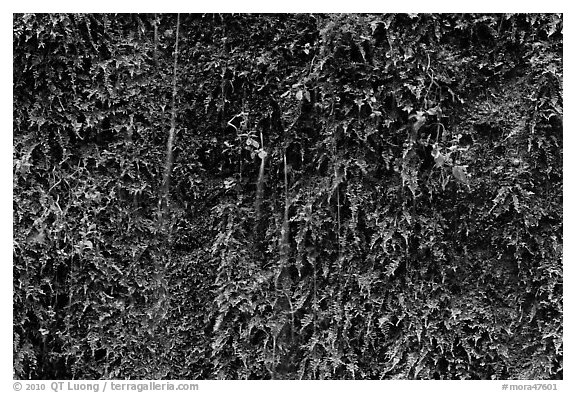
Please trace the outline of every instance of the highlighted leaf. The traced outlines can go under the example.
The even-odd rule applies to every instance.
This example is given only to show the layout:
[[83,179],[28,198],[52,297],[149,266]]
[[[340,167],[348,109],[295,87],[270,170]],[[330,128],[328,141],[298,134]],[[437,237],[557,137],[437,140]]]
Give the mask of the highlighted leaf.
[[458,182],[468,185],[468,181],[469,181],[467,174],[465,172],[465,166],[454,166],[452,169],[452,173]]

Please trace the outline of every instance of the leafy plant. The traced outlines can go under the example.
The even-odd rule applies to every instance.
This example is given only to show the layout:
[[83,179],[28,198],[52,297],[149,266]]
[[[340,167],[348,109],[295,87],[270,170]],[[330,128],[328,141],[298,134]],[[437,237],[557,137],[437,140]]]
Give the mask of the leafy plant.
[[[13,172],[14,248],[14,373],[16,378],[237,379],[550,379],[563,377],[562,220],[562,16],[554,14],[456,14],[181,15],[29,14],[13,16],[14,71]],[[172,136],[171,159],[165,160],[168,135]]]

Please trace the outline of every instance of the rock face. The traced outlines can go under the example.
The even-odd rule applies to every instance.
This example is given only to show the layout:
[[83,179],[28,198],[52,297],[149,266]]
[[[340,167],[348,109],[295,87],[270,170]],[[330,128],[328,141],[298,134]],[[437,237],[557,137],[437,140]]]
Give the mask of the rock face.
[[26,379],[296,379],[550,379],[563,377],[562,273],[563,35],[562,15],[392,14],[245,14],[52,14],[16,14],[13,21],[14,84],[13,127],[13,245],[14,377]]

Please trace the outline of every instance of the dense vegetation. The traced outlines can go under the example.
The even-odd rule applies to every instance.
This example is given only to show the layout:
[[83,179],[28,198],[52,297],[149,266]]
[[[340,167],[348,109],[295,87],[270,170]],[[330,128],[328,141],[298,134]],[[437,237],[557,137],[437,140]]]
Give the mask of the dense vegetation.
[[[239,379],[295,378],[562,379],[562,15],[403,15],[118,15],[40,14],[14,16],[13,203],[14,227],[14,371],[16,378]],[[173,133],[173,148],[166,147]]]

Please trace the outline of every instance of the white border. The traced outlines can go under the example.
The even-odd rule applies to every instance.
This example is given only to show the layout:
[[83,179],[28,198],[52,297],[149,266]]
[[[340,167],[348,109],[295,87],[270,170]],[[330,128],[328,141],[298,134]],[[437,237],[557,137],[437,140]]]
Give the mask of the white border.
[[[12,392],[12,193],[8,191],[12,186],[12,42],[12,12],[240,12],[472,12],[564,12],[564,91],[564,107],[569,108],[564,115],[564,146],[569,147],[564,152],[564,368],[564,381],[549,381],[558,385],[558,391],[576,391],[574,357],[575,341],[572,334],[576,333],[576,325],[574,321],[574,264],[576,260],[574,230],[575,209],[573,203],[576,199],[573,174],[576,167],[576,155],[569,149],[576,140],[574,115],[571,109],[575,107],[574,90],[576,63],[574,59],[574,36],[576,19],[565,1],[528,1],[524,2],[495,0],[486,0],[477,2],[437,1],[413,0],[409,2],[393,2],[382,0],[376,2],[291,0],[280,3],[270,1],[220,1],[198,2],[192,0],[151,2],[98,0],[90,3],[78,1],[38,1],[3,2],[0,24],[3,28],[0,42],[6,59],[2,67],[1,91],[3,96],[1,110],[3,128],[0,159],[0,176],[5,188],[1,194],[2,208],[0,212],[1,231],[0,296],[0,312],[2,316],[0,348],[0,391]],[[526,384],[530,381],[294,381],[199,381],[200,392],[244,390],[269,393],[271,389],[282,391],[301,390],[305,391],[324,390],[347,391],[361,389],[365,391],[383,392],[387,391],[396,392],[418,390],[445,392],[482,392],[501,391],[501,383],[517,383]]]

